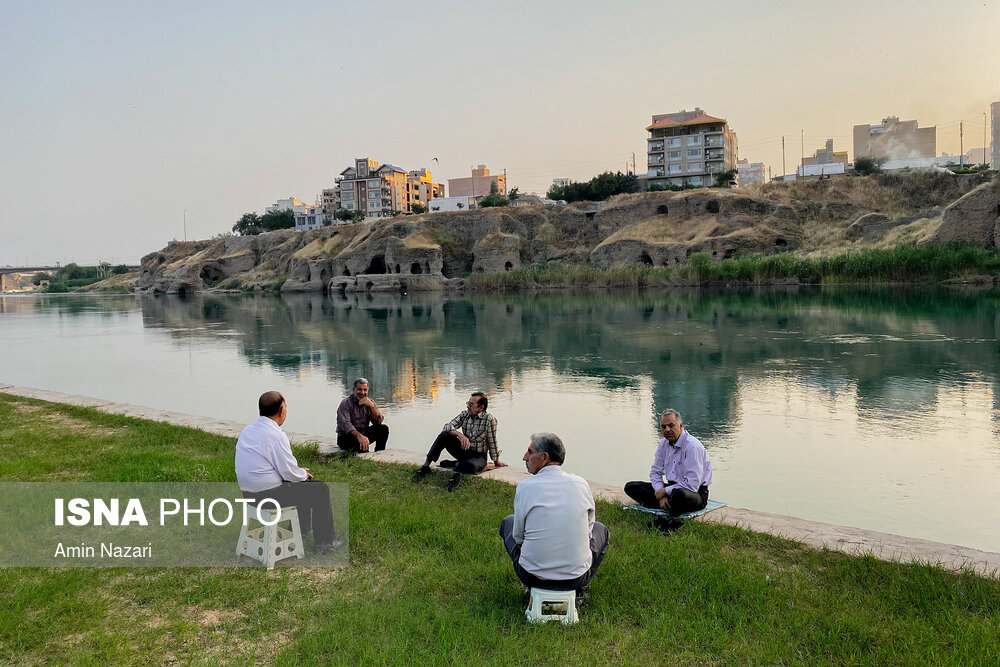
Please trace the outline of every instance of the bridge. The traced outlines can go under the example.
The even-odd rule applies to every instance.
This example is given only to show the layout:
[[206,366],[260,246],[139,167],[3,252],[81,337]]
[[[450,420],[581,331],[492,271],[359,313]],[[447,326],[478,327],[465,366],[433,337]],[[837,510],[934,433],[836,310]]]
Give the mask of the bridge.
[[27,274],[32,275],[39,272],[52,273],[58,271],[60,267],[50,267],[46,266],[34,267],[0,267],[0,293],[12,292],[21,289],[21,282],[15,276]]

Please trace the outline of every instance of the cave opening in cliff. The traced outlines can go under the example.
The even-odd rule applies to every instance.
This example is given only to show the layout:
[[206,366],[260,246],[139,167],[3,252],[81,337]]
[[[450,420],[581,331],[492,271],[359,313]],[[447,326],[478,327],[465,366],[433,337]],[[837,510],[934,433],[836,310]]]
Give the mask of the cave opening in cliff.
[[372,258],[367,268],[365,269],[364,274],[385,274],[388,272],[386,267],[384,255],[374,255]]
[[643,252],[639,258],[640,263],[645,266],[649,266],[649,267],[653,266],[653,261],[651,257],[647,252]]
[[422,274],[422,268],[419,262],[413,262],[410,270],[411,274]]

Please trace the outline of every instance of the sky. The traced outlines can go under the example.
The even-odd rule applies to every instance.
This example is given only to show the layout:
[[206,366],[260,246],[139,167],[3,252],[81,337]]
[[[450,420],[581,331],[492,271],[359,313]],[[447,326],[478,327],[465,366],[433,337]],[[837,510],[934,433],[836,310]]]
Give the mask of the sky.
[[893,115],[938,128],[938,152],[959,153],[959,123],[965,121],[964,150],[983,146],[983,114],[1000,96],[1000,0],[681,2],[444,2],[200,2],[3,0],[0,17],[0,266],[135,262],[174,239],[203,239],[228,231],[240,216],[291,195],[310,203],[357,157],[367,156],[408,169],[429,168],[436,182],[470,175],[470,168],[482,163],[523,192],[544,192],[558,176],[584,181],[605,170],[624,170],[634,154],[639,173],[645,172],[646,130],[652,115],[697,107],[727,120],[739,139],[740,156],[781,172],[783,135],[788,171],[832,137],[836,150],[852,150],[852,127]]

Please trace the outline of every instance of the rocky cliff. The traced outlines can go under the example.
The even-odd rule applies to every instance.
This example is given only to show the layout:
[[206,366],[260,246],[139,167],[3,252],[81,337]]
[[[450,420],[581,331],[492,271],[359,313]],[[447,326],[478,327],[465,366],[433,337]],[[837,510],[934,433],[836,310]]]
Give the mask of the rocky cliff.
[[[879,241],[889,231],[918,225],[924,242],[966,240],[995,248],[1000,220],[1000,184],[981,175],[914,174],[840,179],[729,190],[706,189],[621,195],[605,202],[552,207],[530,206],[404,216],[357,224],[336,225],[309,232],[282,231],[254,236],[172,244],[143,258],[137,292],[188,293],[214,289],[250,288],[289,291],[389,291],[445,288],[461,285],[461,276],[477,272],[502,272],[553,259],[607,266],[625,263],[666,266],[683,262],[695,252],[705,252],[720,260],[739,254],[799,250],[803,252]],[[975,219],[972,233],[964,221]]]

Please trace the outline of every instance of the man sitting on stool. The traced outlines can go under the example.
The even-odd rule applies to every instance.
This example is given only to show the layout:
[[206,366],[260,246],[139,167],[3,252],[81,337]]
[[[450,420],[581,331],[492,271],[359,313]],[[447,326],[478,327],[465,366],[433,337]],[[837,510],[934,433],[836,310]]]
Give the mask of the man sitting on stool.
[[266,498],[274,499],[282,507],[296,506],[302,535],[308,534],[311,526],[314,534],[314,551],[320,554],[331,551],[340,545],[335,535],[329,488],[325,483],[314,480],[308,469],[299,467],[291,450],[288,437],[281,428],[287,417],[287,404],[280,392],[270,391],[261,395],[258,402],[260,418],[242,430],[236,445],[235,468],[239,485],[245,498],[252,498],[256,502]]
[[532,476],[520,482],[515,490],[514,513],[502,521],[499,531],[518,578],[526,587],[565,591],[576,590],[579,604],[584,603],[586,588],[601,562],[609,545],[609,531],[605,525],[595,521],[595,502],[587,481],[576,475],[564,472],[560,467],[565,458],[565,449],[560,437],[550,433],[532,434],[524,460]]
[[630,481],[624,487],[626,494],[647,508],[665,510],[672,516],[703,509],[707,504],[712,476],[712,470],[709,456],[700,441],[685,430],[681,416],[676,410],[668,409],[661,414],[659,424],[664,437],[659,441],[649,475],[650,482]]
[[473,392],[466,405],[467,409],[446,424],[432,445],[422,466],[413,476],[413,481],[420,481],[430,473],[430,464],[437,461],[443,450],[447,450],[457,460],[445,460],[440,463],[441,467],[454,468],[455,472],[448,482],[448,492],[452,491],[460,485],[462,473],[476,474],[487,466],[487,452],[494,463],[495,467],[505,467],[507,464],[499,460],[499,451],[497,445],[497,419],[487,412],[488,397],[483,392]]

